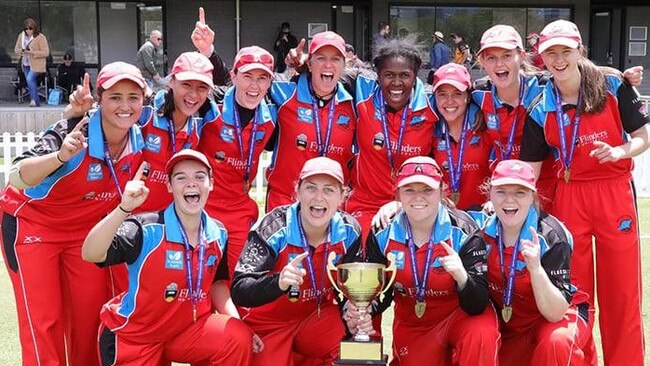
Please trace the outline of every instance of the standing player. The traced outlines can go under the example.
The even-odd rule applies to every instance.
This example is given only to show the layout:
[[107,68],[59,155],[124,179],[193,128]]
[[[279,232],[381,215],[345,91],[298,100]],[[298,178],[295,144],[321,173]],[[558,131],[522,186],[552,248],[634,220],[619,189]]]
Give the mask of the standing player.
[[[557,152],[561,165],[560,176],[552,212],[569,228],[574,238],[574,249],[572,259],[572,281],[595,300],[594,273],[598,279],[597,287],[604,360],[606,364],[642,365],[644,361],[644,344],[641,314],[641,282],[640,247],[634,189],[632,183],[632,158],[648,148],[648,118],[633,88],[625,83],[618,72],[605,73],[584,57],[581,35],[575,24],[562,20],[547,25],[541,33],[539,50],[547,68],[554,78],[543,89],[543,96],[530,112],[530,120],[525,125],[521,156],[522,160],[530,161],[538,174],[541,163],[552,148]],[[592,239],[595,239],[596,264],[594,258]]]
[[435,73],[433,88],[434,93],[432,102],[440,118],[436,125],[434,136],[433,157],[443,168],[445,182],[447,186],[448,196],[457,208],[465,210],[473,206],[480,207],[487,199],[484,193],[480,191],[479,187],[489,176],[489,157],[493,148],[488,134],[485,127],[485,122],[478,106],[471,101],[471,81],[469,73],[464,66],[452,63],[441,66]]
[[349,261],[360,258],[358,252],[349,248],[361,248],[359,226],[353,217],[337,210],[343,199],[344,185],[343,173],[339,163],[327,157],[317,157],[307,161],[300,173],[297,189],[298,202],[291,205],[278,207],[267,214],[250,234],[236,268],[232,288],[233,301],[239,306],[250,307],[248,315],[242,320],[263,340],[265,350],[253,356],[252,366],[272,365],[330,365],[337,356],[339,342],[346,333],[326,272],[328,253],[335,252],[339,260]]
[[495,211],[482,230],[468,238],[468,244],[488,247],[488,279],[491,299],[500,313],[502,342],[499,360],[501,366],[528,365],[583,365],[585,348],[590,338],[593,321],[589,314],[587,299],[584,293],[577,292],[570,282],[571,234],[556,218],[539,210],[539,200],[536,194],[535,177],[532,167],[528,164],[517,160],[504,160],[497,165],[487,188]]
[[[108,302],[101,311],[102,326],[99,332],[99,348],[103,365],[160,365],[172,361],[206,365],[250,365],[252,334],[240,320],[229,296],[225,255],[227,235],[225,228],[210,218],[203,209],[213,185],[209,162],[203,154],[192,150],[182,150],[172,156],[167,165],[168,187],[174,198],[174,202],[162,211],[129,216],[133,211],[146,201],[149,191],[142,179],[143,167],[139,169],[132,181],[128,182],[120,203],[90,231],[83,245],[82,254],[84,259],[105,266],[127,262],[129,271],[129,289]],[[216,314],[211,311],[211,305],[217,310]]]
[[243,47],[237,54],[231,75],[231,79],[234,85],[226,92],[218,117],[205,124],[198,149],[209,157],[217,190],[211,192],[206,208],[209,214],[223,223],[228,231],[229,238],[228,247],[228,267],[232,274],[251,227],[257,220],[259,211],[257,204],[248,194],[258,168],[259,158],[275,127],[275,109],[267,104],[263,100],[271,84],[273,76],[274,59],[270,53],[257,46]]
[[400,165],[410,157],[430,154],[431,150],[434,125],[438,118],[430,105],[422,83],[417,77],[421,62],[420,52],[413,43],[404,39],[395,39],[378,48],[374,63],[378,73],[379,80],[371,80],[359,75],[356,81],[356,93],[358,120],[357,135],[358,153],[355,159],[351,179],[353,190],[346,204],[346,211],[352,214],[360,223],[364,237],[367,236],[372,218],[382,205],[394,199],[393,178]]
[[35,147],[15,160],[10,177],[10,183],[1,197],[3,215],[2,222],[3,255],[15,293],[23,362],[27,364],[48,364],[65,365],[67,360],[74,365],[96,365],[98,360],[96,349],[96,334],[99,323],[98,314],[102,304],[110,298],[107,271],[83,261],[80,255],[81,245],[88,231],[118,203],[124,186],[140,163],[143,141],[137,123],[142,109],[146,83],[136,66],[117,61],[104,66],[100,71],[97,78],[99,109],[88,122],[75,120],[61,120],[45,130]]

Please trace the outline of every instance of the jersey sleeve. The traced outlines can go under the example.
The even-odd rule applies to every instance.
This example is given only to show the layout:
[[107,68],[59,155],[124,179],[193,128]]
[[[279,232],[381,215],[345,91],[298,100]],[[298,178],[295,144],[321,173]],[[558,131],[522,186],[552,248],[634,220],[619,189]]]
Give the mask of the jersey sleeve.
[[574,290],[570,281],[570,268],[571,254],[572,252],[570,244],[565,242],[557,242],[551,246],[541,258],[541,263],[547,275],[555,287],[559,289],[568,303],[571,303]]
[[246,307],[253,307],[260,306],[273,301],[279,297],[284,293],[279,286],[279,273],[268,274],[274,268],[277,257],[275,252],[256,230],[252,230],[249,234],[247,241],[242,251],[234,272],[234,277],[231,289],[232,300],[236,305]]
[[650,122],[650,116],[632,86],[624,82],[619,87],[617,91],[618,107],[622,122],[623,128],[627,133],[632,133]]
[[118,229],[107,252],[105,261],[96,264],[101,267],[109,266],[122,263],[126,263],[131,264],[135,262],[141,253],[143,245],[143,235],[142,226],[136,217],[130,217],[122,223],[122,224]]
[[213,282],[214,283],[221,280],[228,280],[230,279],[229,274],[229,268],[227,262],[227,255],[225,252],[221,260],[218,265]]
[[525,121],[523,135],[520,157],[521,161],[538,162],[545,160],[551,150],[545,138],[543,127],[539,125],[536,121],[529,116],[527,116]]
[[219,56],[214,50],[209,59],[213,66],[213,81],[214,85],[221,86],[225,86],[231,84],[231,81],[229,71],[226,67],[225,64]]
[[[67,120],[62,120],[55,123],[43,131],[33,147],[13,160],[14,164],[27,158],[46,155],[60,150],[63,141],[67,135],[82,118],[74,118]],[[87,127],[85,126],[82,130],[87,137]]]
[[464,288],[458,291],[459,302],[462,309],[470,315],[476,315],[482,313],[487,305],[489,297],[487,282],[487,270],[486,245],[478,229],[476,232],[467,238],[465,242],[462,246],[458,254],[468,275],[467,283]]

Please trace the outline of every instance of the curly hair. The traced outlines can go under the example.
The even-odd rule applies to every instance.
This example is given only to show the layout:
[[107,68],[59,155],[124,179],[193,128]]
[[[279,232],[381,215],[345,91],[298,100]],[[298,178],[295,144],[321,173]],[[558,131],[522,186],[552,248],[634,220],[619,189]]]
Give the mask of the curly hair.
[[411,35],[401,38],[396,38],[389,41],[387,43],[376,48],[373,63],[378,73],[383,69],[389,60],[399,57],[406,59],[411,65],[411,67],[416,76],[422,64],[422,53],[423,45],[419,44],[416,39],[416,35]]

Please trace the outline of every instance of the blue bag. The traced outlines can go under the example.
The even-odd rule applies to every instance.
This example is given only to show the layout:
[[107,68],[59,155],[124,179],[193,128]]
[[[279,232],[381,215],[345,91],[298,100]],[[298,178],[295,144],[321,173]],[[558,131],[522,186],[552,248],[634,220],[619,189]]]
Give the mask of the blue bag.
[[59,88],[54,88],[49,90],[51,91],[49,92],[47,104],[52,105],[58,105],[62,104],[63,96],[63,90]]

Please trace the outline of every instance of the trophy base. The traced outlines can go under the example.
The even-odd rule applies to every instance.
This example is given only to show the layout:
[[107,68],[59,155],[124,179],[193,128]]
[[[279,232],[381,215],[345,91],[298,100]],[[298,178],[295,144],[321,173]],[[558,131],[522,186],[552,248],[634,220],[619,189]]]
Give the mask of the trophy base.
[[361,365],[380,366],[388,366],[388,355],[382,355],[382,360],[348,360],[342,359],[334,361],[333,365],[340,366],[357,366]]
[[386,365],[384,360],[386,356],[383,353],[383,344],[381,336],[370,336],[370,341],[355,341],[354,338],[349,338],[340,342],[339,357],[339,361],[335,362],[335,365]]

